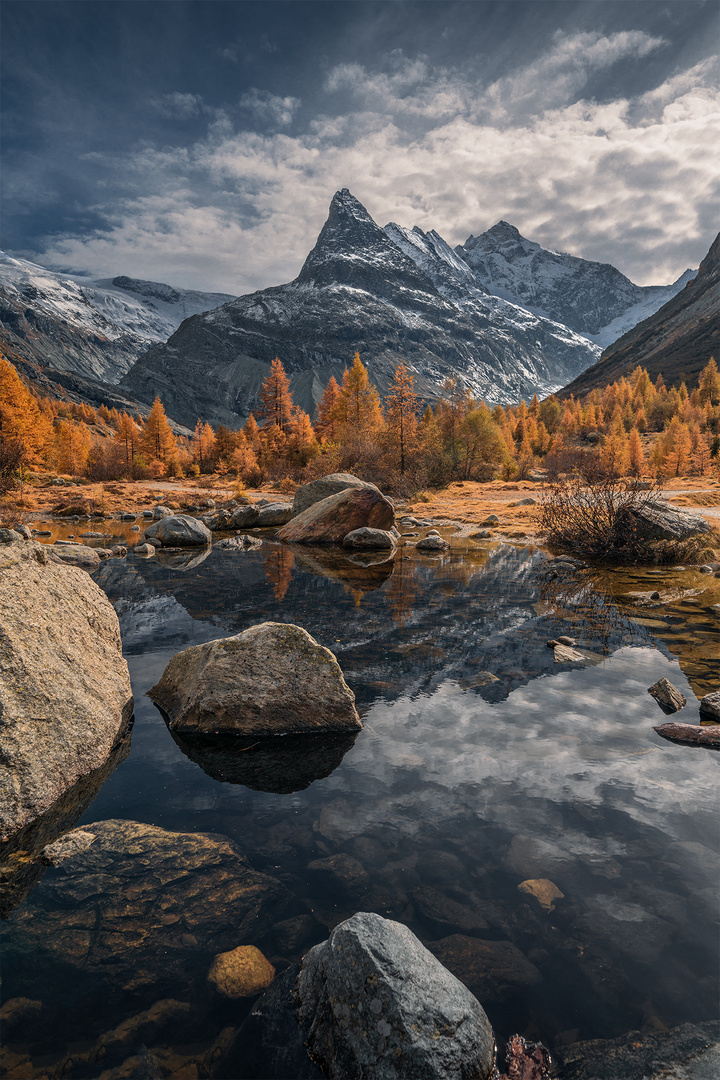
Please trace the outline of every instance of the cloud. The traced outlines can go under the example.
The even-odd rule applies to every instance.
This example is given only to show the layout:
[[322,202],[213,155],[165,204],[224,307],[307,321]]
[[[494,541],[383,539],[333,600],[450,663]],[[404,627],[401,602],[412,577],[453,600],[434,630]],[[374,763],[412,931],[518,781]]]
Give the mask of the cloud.
[[262,123],[278,127],[287,127],[292,121],[294,113],[300,104],[300,100],[291,96],[280,97],[269,92],[255,88],[250,88],[239,100],[239,107],[252,114],[256,120]]
[[165,117],[185,119],[197,117],[206,110],[202,98],[199,94],[172,92],[154,100],[152,104],[156,111]]
[[129,193],[122,202],[89,208],[106,219],[108,227],[88,235],[55,237],[37,260],[103,274],[125,272],[187,286],[241,293],[292,279],[297,273],[324,220],[333,191],[347,185],[382,225],[389,220],[436,230],[454,245],[504,218],[545,246],[613,264],[641,284],[670,282],[706,252],[719,196],[720,105],[711,61],[680,71],[633,99],[606,94],[600,101],[581,95],[592,74],[622,62],[637,64],[663,47],[662,40],[634,30],[618,34],[556,35],[544,56],[484,88],[463,73],[392,54],[383,72],[372,72],[354,63],[334,67],[325,80],[325,110],[291,135],[285,130],[297,111],[299,101],[252,89],[240,101],[266,130],[239,130],[227,114],[215,113],[204,138],[190,146],[143,147],[131,159],[108,161],[108,172],[127,175]]
[[638,60],[667,44],[662,38],[651,36],[642,31],[623,31],[606,36],[596,32],[579,33],[568,35],[558,31],[554,36],[552,49],[533,63],[521,70],[499,79],[488,87],[485,97],[484,107],[497,117],[540,112],[566,104],[585,87],[591,75],[609,68],[623,60]]

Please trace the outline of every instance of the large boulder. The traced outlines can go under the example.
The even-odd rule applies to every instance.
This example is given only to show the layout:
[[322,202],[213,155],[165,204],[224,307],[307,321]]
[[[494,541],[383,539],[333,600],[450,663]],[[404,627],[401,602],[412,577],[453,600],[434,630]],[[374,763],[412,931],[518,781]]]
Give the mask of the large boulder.
[[292,506],[292,516],[295,517],[306,510],[315,503],[349,488],[368,489],[380,492],[376,486],[347,473],[333,473],[321,478],[317,479],[299,487],[295,493]]
[[82,827],[95,837],[89,846],[48,871],[25,905],[14,913],[4,933],[4,949],[15,962],[22,961],[30,979],[36,976],[40,989],[49,965],[60,963],[73,971],[78,982],[87,980],[97,997],[100,983],[117,994],[153,987],[153,993],[181,993],[194,985],[200,991],[215,955],[259,940],[290,913],[291,896],[277,879],[251,869],[231,839],[217,834],[171,832],[155,826],[127,820],[105,820]]
[[354,705],[354,695],[346,684],[335,656],[319,644],[301,627],[283,623],[262,623],[234,636],[193,646],[175,655],[168,664],[159,683],[148,691],[148,695],[168,715],[170,729],[180,733],[236,733],[244,735],[275,735],[351,731],[359,729],[361,724]]
[[282,1077],[324,1077],[328,1080],[367,1077],[377,1080],[487,1080],[493,1072],[495,1054],[492,1028],[479,1002],[420,942],[405,926],[372,913],[359,913],[335,927],[328,940],[310,950],[299,969],[289,969],[260,1000],[240,1031],[237,1044],[250,1052],[239,1073],[242,1077],[261,1075],[272,1080]]
[[699,515],[690,513],[659,499],[628,502],[618,509],[615,521],[615,532],[622,536],[628,535],[642,542],[671,541],[683,541],[712,531],[711,525]]
[[51,562],[47,546],[23,540],[0,547],[0,839],[5,840],[50,808],[77,780],[103,765],[123,733],[132,714],[133,700],[127,665],[122,656],[118,617],[106,596],[84,570]]
[[392,504],[377,490],[369,486],[348,488],[318,502],[290,520],[277,534],[278,539],[291,543],[314,544],[342,543],[347,534],[363,527],[384,530],[392,529],[394,522],[394,510]]
[[211,544],[212,540],[212,533],[202,521],[188,515],[173,515],[161,519],[146,529],[144,535],[146,540],[153,538],[159,539],[164,547],[196,547]]

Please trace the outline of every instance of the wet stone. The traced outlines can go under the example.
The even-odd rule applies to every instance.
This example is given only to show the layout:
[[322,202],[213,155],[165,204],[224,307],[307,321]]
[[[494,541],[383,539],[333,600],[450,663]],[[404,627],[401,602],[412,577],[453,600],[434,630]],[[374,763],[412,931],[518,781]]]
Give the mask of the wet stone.
[[411,897],[419,913],[434,927],[440,929],[452,929],[471,932],[488,930],[488,922],[482,912],[457,902],[433,887],[424,885],[412,890]]
[[48,871],[27,902],[5,923],[5,954],[37,973],[42,985],[43,969],[58,961],[73,970],[77,983],[127,992],[144,986],[176,994],[204,980],[212,958],[219,952],[257,941],[288,913],[289,894],[280,881],[251,869],[233,843],[224,836],[199,833],[176,833],[125,819],[96,822],[89,828],[97,839],[88,849]]
[[208,974],[208,980],[222,996],[232,999],[254,996],[266,989],[274,980],[275,970],[260,950],[251,945],[239,947],[216,955]]
[[457,934],[428,944],[428,948],[480,1001],[503,1000],[523,989],[537,985],[541,979],[540,972],[511,941],[491,941],[465,935]]
[[662,678],[648,688],[648,692],[656,701],[664,713],[667,715],[673,714],[681,709],[687,704],[687,700],[667,678]]
[[368,873],[357,859],[342,852],[325,858],[314,860],[308,864],[308,871],[319,876],[330,886],[352,893],[363,891],[369,886],[370,880]]

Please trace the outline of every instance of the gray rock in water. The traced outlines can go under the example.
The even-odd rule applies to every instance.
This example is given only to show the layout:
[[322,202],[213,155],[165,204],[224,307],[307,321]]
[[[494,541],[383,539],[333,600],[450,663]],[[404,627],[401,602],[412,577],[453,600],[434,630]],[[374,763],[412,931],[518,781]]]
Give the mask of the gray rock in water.
[[238,536],[225,538],[215,543],[214,548],[226,550],[249,550],[261,548],[263,546],[263,542],[260,538],[251,536],[246,534],[242,534]]
[[448,541],[439,535],[429,535],[418,541],[416,545],[416,550],[423,552],[441,552],[449,549],[450,545]]
[[156,550],[155,546],[150,543],[136,545],[133,549],[133,554],[143,556],[153,556]]
[[385,530],[366,527],[361,527],[350,532],[343,538],[343,547],[364,550],[393,550],[395,546],[395,539],[391,532]]
[[463,1078],[489,1079],[494,1065],[494,1038],[490,1024],[479,1002],[419,941],[404,925],[363,911],[335,928],[327,941],[315,947],[306,955],[295,988],[297,1013],[309,1053],[330,1080],[367,1076],[377,1080],[451,1080]]
[[700,715],[702,719],[714,721],[720,723],[720,691],[717,691],[704,695],[700,702]]
[[362,727],[354,705],[354,695],[345,682],[339,664],[331,652],[318,644],[305,630],[292,624],[262,623],[234,636],[190,647],[172,658],[159,682],[147,693],[169,716],[171,729],[178,732],[234,732],[245,735],[269,735],[351,731]]
[[23,538],[28,540],[32,539],[32,533],[30,529],[26,525],[22,524],[16,524],[12,529]]
[[152,517],[155,522],[167,517],[173,516],[173,511],[168,508],[158,504],[152,511]]
[[188,515],[171,515],[163,518],[145,530],[144,536],[146,541],[156,537],[161,541],[163,546],[172,547],[195,547],[209,545],[212,541],[212,533],[201,521]]
[[641,541],[649,542],[658,541],[683,541],[697,535],[711,532],[711,525],[699,515],[689,513],[662,500],[658,499],[639,505],[626,504],[618,509],[615,522],[615,529],[620,535],[628,534]]
[[53,561],[76,566],[91,572],[99,566],[101,559],[96,550],[78,543],[54,544],[48,556]]
[[49,809],[79,778],[104,764],[132,714],[133,700],[127,665],[122,657],[118,618],[105,594],[84,571],[72,566],[57,565],[55,553],[40,544],[23,540],[0,549],[0,684],[3,723],[0,732],[0,839],[5,839]]
[[228,528],[244,528],[253,527],[257,522],[260,515],[260,511],[258,507],[253,505],[243,505],[233,510],[229,520]]
[[655,699],[664,713],[668,715],[675,713],[684,707],[687,703],[686,698],[665,678],[661,678],[648,689],[648,693]]
[[373,484],[361,480],[352,474],[342,473],[334,473],[300,486],[295,493],[292,508],[292,516],[294,517],[306,510],[315,503],[348,488],[366,488],[379,492],[378,488]]
[[292,518],[292,505],[283,503],[270,503],[260,509],[257,519],[255,523],[255,527],[260,528],[279,527],[287,523]]
[[571,647],[560,644],[554,645],[554,663],[583,662],[586,660],[586,655]]
[[553,1051],[559,1063],[563,1080],[636,1080],[647,1077],[651,1080],[714,1080],[720,1073],[720,1024],[716,1021],[706,1021],[696,1025],[689,1023],[662,1031],[631,1031],[615,1039],[578,1042],[567,1046],[559,1046]]

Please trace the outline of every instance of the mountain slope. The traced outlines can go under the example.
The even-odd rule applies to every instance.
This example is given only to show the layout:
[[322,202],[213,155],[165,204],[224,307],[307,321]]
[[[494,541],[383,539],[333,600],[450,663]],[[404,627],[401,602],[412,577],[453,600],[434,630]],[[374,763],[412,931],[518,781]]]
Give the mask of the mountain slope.
[[275,355],[280,357],[289,375],[296,403],[312,412],[331,373],[339,377],[357,349],[381,393],[387,390],[399,361],[404,358],[415,376],[418,393],[434,400],[446,376],[460,376],[474,393],[494,401],[508,401],[557,388],[596,358],[598,349],[573,332],[486,297],[471,273],[437,234],[421,234],[421,247],[406,244],[407,234],[396,227],[383,231],[346,188],[334,195],[326,223],[295,281],[244,296],[211,312],[186,320],[165,344],[152,347],[122,380],[123,389],[144,401],[159,394],[169,411],[184,423],[193,423],[197,417],[238,426],[256,406],[259,387]]
[[720,357],[720,233],[701,263],[696,277],[660,309],[612,344],[603,354],[600,360],[562,390],[562,396],[581,395],[596,387],[602,387],[630,373],[638,366],[646,368],[653,380],[661,373],[666,384],[697,383],[699,374],[711,356]]
[[215,307],[233,297],[225,295],[174,289],[166,285],[120,277],[104,282],[80,282],[32,263],[0,253],[0,341],[28,362],[94,379],[116,382],[151,344],[165,340],[187,316]]
[[550,251],[523,237],[515,227],[501,220],[488,231],[476,237],[472,236],[455,251],[472,269],[479,283],[492,294],[520,305],[537,314],[562,323],[604,348],[620,335],[661,307],[694,276],[694,271],[688,269],[673,285],[638,287],[612,265],[586,260],[567,254]]

